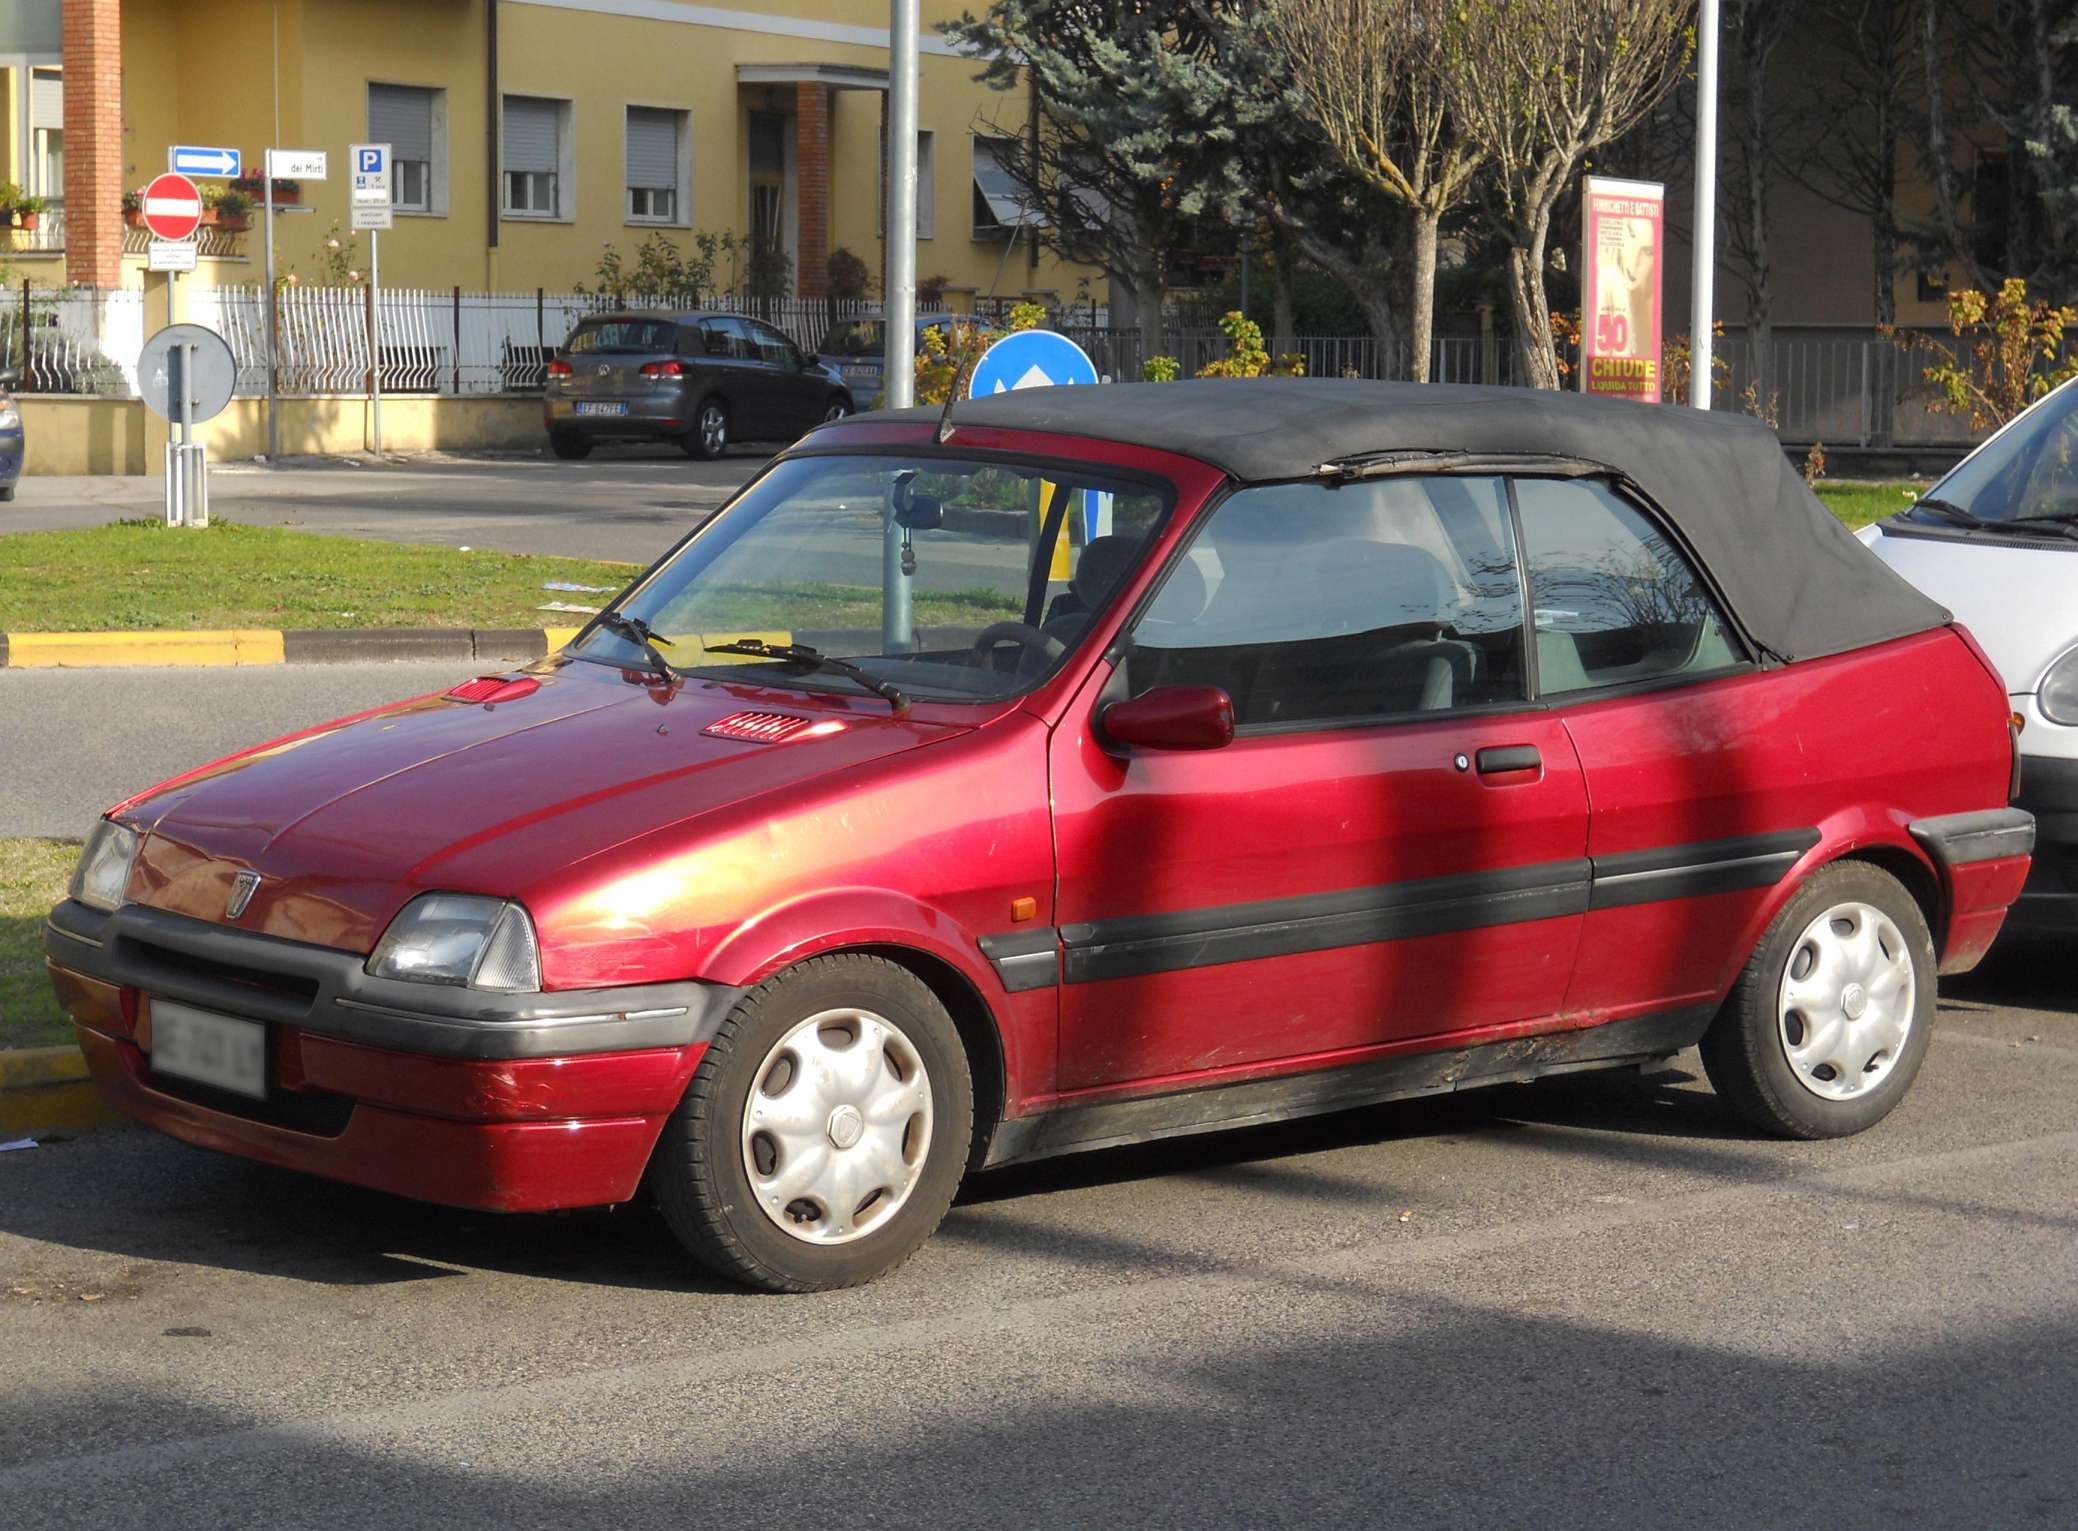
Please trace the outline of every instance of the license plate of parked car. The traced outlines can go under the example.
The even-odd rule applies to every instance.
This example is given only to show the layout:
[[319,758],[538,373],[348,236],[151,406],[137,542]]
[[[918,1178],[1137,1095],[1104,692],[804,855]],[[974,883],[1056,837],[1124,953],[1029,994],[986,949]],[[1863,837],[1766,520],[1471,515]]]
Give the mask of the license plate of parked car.
[[627,405],[622,402],[580,402],[575,407],[575,412],[582,416],[621,416],[627,414]]
[[265,1027],[258,1023],[217,1015],[163,999],[152,1004],[152,1068],[157,1072],[259,1099],[266,1098],[265,1057]]

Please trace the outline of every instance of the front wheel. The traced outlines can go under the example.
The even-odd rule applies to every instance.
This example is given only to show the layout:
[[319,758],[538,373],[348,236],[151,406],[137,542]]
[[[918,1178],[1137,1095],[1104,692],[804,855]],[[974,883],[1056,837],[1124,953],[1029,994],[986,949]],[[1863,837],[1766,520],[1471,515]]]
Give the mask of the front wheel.
[[716,460],[723,456],[729,444],[730,421],[727,408],[720,399],[709,399],[702,404],[696,417],[693,431],[686,440],[686,450],[690,455],[703,460]]
[[1850,1135],[1874,1125],[1898,1105],[1915,1078],[1930,1042],[1935,1010],[1936,961],[1930,930],[1917,902],[1895,877],[1869,864],[1839,861],[1814,873],[1771,923],[1699,1047],[1706,1072],[1718,1094],[1746,1121],[1769,1133],[1807,1139]]
[[715,1273],[770,1291],[797,1292],[853,1286],[892,1270],[916,1250],[943,1219],[967,1164],[973,1131],[973,1093],[965,1054],[951,1017],[927,986],[900,965],[857,953],[810,959],[755,988],[724,1020],[659,1142],[649,1175],[665,1220],[686,1250]]
[[834,423],[848,418],[854,411],[849,399],[839,396],[830,401],[822,416],[821,423]]

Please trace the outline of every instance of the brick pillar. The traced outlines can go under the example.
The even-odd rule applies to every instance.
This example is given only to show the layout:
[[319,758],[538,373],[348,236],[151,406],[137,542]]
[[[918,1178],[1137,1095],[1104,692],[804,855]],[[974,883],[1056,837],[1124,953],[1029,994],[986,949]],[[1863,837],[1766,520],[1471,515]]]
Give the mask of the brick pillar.
[[66,273],[69,283],[104,288],[121,286],[123,159],[122,141],[120,0],[63,0],[62,37],[65,154],[64,177]]
[[831,91],[820,83],[797,84],[796,149],[797,239],[797,291],[802,298],[823,298],[828,292],[829,225],[831,156],[830,137]]

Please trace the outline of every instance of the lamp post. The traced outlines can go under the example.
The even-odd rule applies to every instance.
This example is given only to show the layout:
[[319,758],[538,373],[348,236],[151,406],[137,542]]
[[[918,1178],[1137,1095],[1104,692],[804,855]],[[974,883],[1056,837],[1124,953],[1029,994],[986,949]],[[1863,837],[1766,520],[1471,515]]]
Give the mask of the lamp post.
[[884,400],[888,407],[905,407],[913,403],[916,294],[916,247],[919,0],[891,0],[887,240]]
[[1695,207],[1692,263],[1691,372],[1688,403],[1704,411],[1711,407],[1712,379],[1717,108],[1717,71],[1719,0],[1701,0],[1698,21],[1699,41],[1697,57],[1697,123],[1695,147]]

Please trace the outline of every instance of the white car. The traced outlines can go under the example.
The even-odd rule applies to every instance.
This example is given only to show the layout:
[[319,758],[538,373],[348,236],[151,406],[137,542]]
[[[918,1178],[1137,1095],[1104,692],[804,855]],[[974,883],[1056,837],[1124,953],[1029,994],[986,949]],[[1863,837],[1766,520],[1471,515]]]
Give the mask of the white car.
[[1858,534],[1895,571],[1944,605],[1972,632],[2004,678],[2020,719],[2021,785],[2016,802],[2036,815],[2037,835],[2032,874],[2008,924],[2078,933],[2078,379],[2057,388],[1996,433],[1911,506]]

